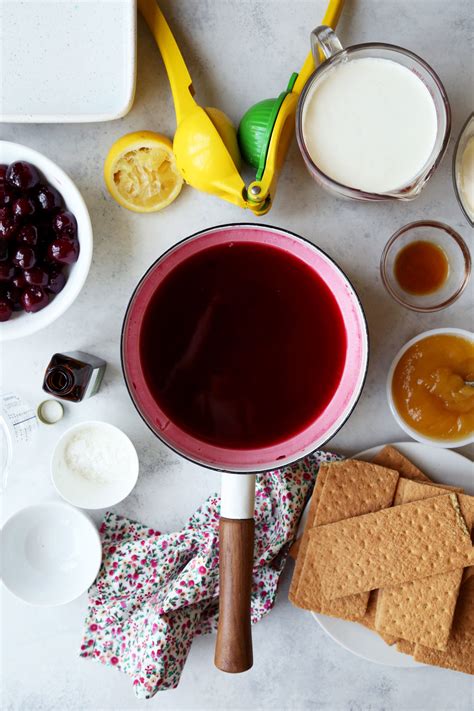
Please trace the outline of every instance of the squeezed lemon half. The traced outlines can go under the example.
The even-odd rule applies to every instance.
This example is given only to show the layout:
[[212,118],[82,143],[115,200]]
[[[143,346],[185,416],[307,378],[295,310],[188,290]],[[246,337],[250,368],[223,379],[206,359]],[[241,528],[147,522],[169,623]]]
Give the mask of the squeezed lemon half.
[[127,134],[115,142],[108,153],[104,166],[104,179],[111,196],[123,207],[136,212],[146,213],[161,210],[174,201],[181,191],[183,179],[177,167],[171,141],[165,136],[149,131],[141,131]]

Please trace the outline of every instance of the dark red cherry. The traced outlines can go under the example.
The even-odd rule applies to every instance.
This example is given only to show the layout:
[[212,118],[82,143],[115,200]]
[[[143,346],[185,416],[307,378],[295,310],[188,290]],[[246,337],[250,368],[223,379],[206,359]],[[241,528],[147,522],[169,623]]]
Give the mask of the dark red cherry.
[[70,211],[60,211],[53,217],[52,224],[53,228],[58,236],[63,237],[67,237],[73,239],[77,239],[77,222],[75,217]]
[[40,185],[35,192],[36,201],[40,211],[48,213],[60,208],[62,204],[62,198],[59,192],[54,187],[47,185]]
[[10,261],[0,262],[0,281],[4,282],[7,281],[11,281],[14,276],[15,272],[14,267]]
[[38,266],[35,266],[31,268],[24,270],[24,276],[27,283],[31,285],[40,286],[45,286],[48,284],[49,276],[47,272],[42,268]]
[[0,183],[4,183],[6,178],[6,174],[8,167],[8,165],[6,164],[0,164]]
[[22,290],[14,286],[11,285],[6,288],[5,296],[11,304],[13,311],[18,311],[23,309],[21,302],[21,298]]
[[0,321],[3,322],[9,320],[12,314],[13,309],[11,304],[7,298],[3,297],[0,300]]
[[5,182],[6,183],[0,183],[0,206],[11,206],[12,204],[18,196],[17,191],[14,190],[9,184]]
[[24,271],[20,269],[16,269],[14,275],[11,279],[11,284],[16,287],[22,290],[27,287],[27,283],[24,275]]
[[19,190],[30,190],[38,184],[40,176],[35,166],[25,161],[17,161],[10,164],[6,172],[6,181],[13,187]]
[[12,208],[12,212],[14,217],[21,221],[31,218],[35,212],[35,205],[34,201],[30,198],[26,197],[20,197],[13,203]]
[[66,283],[66,277],[62,271],[56,270],[51,270],[49,276],[49,280],[47,288],[48,291],[53,294],[58,294],[64,287]]
[[9,251],[8,246],[8,242],[4,239],[0,239],[0,262],[3,262],[8,259]]
[[12,211],[10,207],[0,207],[0,238],[5,239],[12,239],[15,235],[18,230],[17,220],[14,219]]
[[38,232],[39,239],[43,241],[52,241],[56,238],[56,234],[53,229],[50,216],[46,216],[41,219],[35,219],[35,224],[37,228]]
[[30,247],[26,246],[21,246],[17,248],[16,252],[14,252],[12,261],[15,266],[24,269],[28,269],[34,266],[36,262],[36,255],[34,249]]
[[31,224],[27,224],[20,228],[18,233],[16,237],[16,241],[25,245],[31,246],[35,246],[38,242],[38,231],[36,226]]
[[30,312],[36,312],[44,308],[48,303],[49,299],[47,294],[42,287],[36,286],[28,286],[23,292],[21,296],[21,302],[25,311]]
[[50,260],[65,264],[70,264],[77,261],[79,253],[79,243],[75,240],[60,238],[51,243],[48,248],[48,257]]
[[18,231],[18,226],[12,218],[5,218],[0,220],[0,239],[11,240],[15,236]]

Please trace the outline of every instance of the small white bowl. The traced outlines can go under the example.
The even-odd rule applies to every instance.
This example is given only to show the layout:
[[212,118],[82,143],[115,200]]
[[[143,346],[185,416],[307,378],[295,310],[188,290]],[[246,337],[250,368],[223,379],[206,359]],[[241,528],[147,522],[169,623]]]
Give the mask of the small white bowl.
[[[120,429],[108,423],[96,421],[88,421],[76,425],[65,432],[59,440],[53,453],[51,464],[51,473],[53,484],[61,497],[75,506],[88,509],[99,509],[113,506],[128,496],[137,482],[139,467],[138,455],[132,442]],[[81,433],[85,438],[100,437],[104,444],[100,451],[100,467],[108,458],[115,477],[110,481],[95,477],[88,471],[80,472],[78,468],[82,468],[79,462],[75,472],[68,463],[68,449]]]
[[102,553],[101,543],[97,529],[85,514],[62,502],[54,502],[34,505],[20,510],[7,520],[2,530],[0,548],[1,552],[2,576],[5,585],[14,595],[30,604],[40,606],[55,606],[65,604],[75,599],[88,589],[95,579],[100,569]]
[[393,400],[392,389],[392,382],[395,369],[404,353],[414,344],[430,336],[445,334],[457,336],[473,341],[474,335],[470,332],[466,330],[457,328],[438,328],[423,332],[410,340],[401,348],[393,360],[388,373],[386,388],[387,397],[390,409],[394,418],[401,428],[411,437],[421,443],[429,445],[433,445],[445,448],[455,448],[464,446],[474,441],[473,435],[461,439],[448,441],[440,439],[426,437],[410,427],[400,415]]
[[12,142],[0,141],[0,163],[9,163],[19,160],[25,160],[35,165],[49,183],[61,193],[68,210],[74,214],[77,220],[80,249],[78,261],[69,267],[67,283],[61,292],[55,296],[45,308],[35,313],[15,312],[8,321],[0,323],[0,342],[16,339],[32,334],[49,325],[63,314],[72,304],[80,292],[86,280],[91,265],[93,246],[93,235],[91,221],[87,207],[78,189],[71,179],[59,166],[42,154],[26,146]]

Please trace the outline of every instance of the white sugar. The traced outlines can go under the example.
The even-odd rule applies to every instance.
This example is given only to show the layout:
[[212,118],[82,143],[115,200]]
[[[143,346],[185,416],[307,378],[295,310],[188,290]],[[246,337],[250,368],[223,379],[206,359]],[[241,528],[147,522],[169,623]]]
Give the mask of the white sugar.
[[72,436],[65,448],[64,457],[65,463],[72,474],[79,476],[92,483],[101,484],[110,484],[124,477],[124,459],[127,459],[126,454],[117,439],[114,433],[91,427],[87,427],[80,430]]

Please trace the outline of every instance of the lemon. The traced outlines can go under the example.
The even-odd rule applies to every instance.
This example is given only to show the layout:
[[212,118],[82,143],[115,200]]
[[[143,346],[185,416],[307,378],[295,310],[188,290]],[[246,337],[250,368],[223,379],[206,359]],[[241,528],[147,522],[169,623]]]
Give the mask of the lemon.
[[111,195],[121,206],[133,211],[143,213],[161,210],[174,201],[181,191],[183,179],[177,167],[171,141],[165,136],[149,131],[140,131],[127,134],[115,142],[108,153],[104,166],[104,177],[106,185]]

